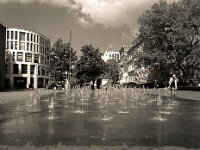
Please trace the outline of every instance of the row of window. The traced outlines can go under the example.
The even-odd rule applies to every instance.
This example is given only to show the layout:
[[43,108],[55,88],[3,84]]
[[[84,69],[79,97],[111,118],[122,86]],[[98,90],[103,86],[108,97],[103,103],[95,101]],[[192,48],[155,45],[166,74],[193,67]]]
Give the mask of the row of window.
[[19,41],[28,41],[37,43],[43,45],[48,46],[49,42],[44,38],[43,37],[38,35],[38,34],[31,33],[19,31],[12,31],[8,30],[7,33],[7,39],[18,40],[19,38]]
[[48,65],[48,57],[44,57],[43,55],[28,53],[25,53],[25,59],[24,57],[24,53],[22,52],[13,52],[12,55],[9,56],[8,52],[6,52],[6,61],[10,61],[8,60],[11,59],[14,61],[24,62],[28,62],[37,63],[44,64]]
[[12,41],[8,40],[7,43],[7,49],[16,50],[23,50],[35,52],[40,53],[46,55],[49,48],[47,47],[46,47],[36,44],[28,42],[24,42]]
[[[21,64],[21,73],[19,68],[20,64],[13,64],[13,74],[28,74],[28,65],[26,64]],[[38,66],[36,70],[36,72],[35,71],[35,67],[37,66],[33,65],[30,65],[30,70],[29,74],[32,75],[36,74],[35,73],[38,75],[48,75],[46,71],[46,68],[41,66]],[[7,75],[8,73],[8,66],[9,65],[5,64],[5,71]]]

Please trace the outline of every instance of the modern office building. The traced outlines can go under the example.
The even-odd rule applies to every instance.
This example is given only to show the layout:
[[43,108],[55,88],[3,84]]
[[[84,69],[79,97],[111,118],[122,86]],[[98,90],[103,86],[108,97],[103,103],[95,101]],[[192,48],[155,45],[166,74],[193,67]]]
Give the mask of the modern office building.
[[34,88],[42,87],[47,84],[49,79],[48,72],[48,65],[49,53],[51,45],[50,41],[48,38],[41,34],[33,31],[23,29],[13,28],[7,28],[7,32],[6,37],[7,41],[6,52],[6,59],[5,57],[6,63],[6,85],[11,88],[25,88],[28,86]]
[[6,41],[6,27],[4,25],[0,24],[0,90],[3,90],[5,87],[5,47],[6,43],[5,45]]

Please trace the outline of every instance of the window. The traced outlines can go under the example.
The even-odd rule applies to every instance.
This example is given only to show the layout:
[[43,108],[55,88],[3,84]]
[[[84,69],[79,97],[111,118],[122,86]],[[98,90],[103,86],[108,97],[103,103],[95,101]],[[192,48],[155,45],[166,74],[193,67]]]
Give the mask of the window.
[[29,41],[29,33],[27,33],[27,41]]
[[11,32],[7,31],[7,39],[11,38],[10,37],[9,33]]
[[18,64],[13,64],[13,74],[18,74],[18,69],[19,71],[18,67]]
[[14,39],[14,33],[15,32],[11,31],[11,39]]
[[14,47],[13,45],[15,44],[13,43],[15,42],[11,41],[11,49],[15,48]]
[[37,70],[39,76],[40,74],[41,76],[41,66],[38,66],[38,72]]
[[30,74],[33,75],[34,75],[35,65],[30,65]]
[[42,75],[45,75],[45,68],[42,68]]
[[38,54],[34,54],[34,63],[39,63],[39,55]]
[[25,41],[25,32],[20,32],[20,35],[19,40],[21,41]]
[[15,31],[15,40],[19,39],[18,38],[18,33],[19,32]]
[[15,61],[15,52],[13,52],[13,61]]
[[31,34],[31,43],[33,40],[33,34]]
[[25,42],[20,42],[19,49],[21,50],[25,50]]
[[31,42],[30,47],[30,51],[33,51],[33,44]]
[[29,48],[29,43],[27,43],[27,51],[31,50]]
[[32,62],[32,54],[30,53],[26,53],[25,56],[25,62]]
[[22,64],[21,69],[21,73],[23,74],[27,74],[27,65],[26,64]]
[[14,47],[16,51],[18,48],[18,44],[16,40],[14,43]]
[[23,53],[22,52],[18,52],[17,55],[17,61],[23,62]]
[[40,63],[43,64],[44,64],[44,56],[42,54],[40,58]]

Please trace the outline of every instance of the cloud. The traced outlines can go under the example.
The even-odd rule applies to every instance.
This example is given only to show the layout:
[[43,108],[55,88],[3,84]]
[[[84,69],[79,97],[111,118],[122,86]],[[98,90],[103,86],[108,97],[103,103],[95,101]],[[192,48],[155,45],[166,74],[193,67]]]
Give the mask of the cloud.
[[[18,2],[23,4],[27,4],[35,2],[43,4],[47,4],[52,5],[58,7],[65,7],[70,9],[73,10],[68,12],[74,13],[75,11],[75,16],[76,16],[79,23],[85,27],[87,26],[91,26],[95,24],[100,24],[107,28],[110,27],[119,27],[125,25],[129,26],[131,29],[135,24],[132,22],[137,22],[137,18],[145,9],[149,9],[147,8],[154,3],[160,1],[158,0],[150,0],[152,1],[146,0],[0,0],[0,3],[11,3]],[[177,0],[167,0],[168,2],[172,2]]]

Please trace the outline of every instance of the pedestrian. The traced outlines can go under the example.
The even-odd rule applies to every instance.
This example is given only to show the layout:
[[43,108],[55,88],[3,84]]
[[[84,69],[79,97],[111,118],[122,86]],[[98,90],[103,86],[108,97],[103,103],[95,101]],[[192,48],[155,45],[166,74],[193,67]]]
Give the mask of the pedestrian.
[[157,80],[154,80],[154,89],[157,89],[159,86]]
[[170,88],[172,90],[177,90],[177,84],[178,80],[175,74],[173,74],[173,75],[169,80],[169,84],[168,88]]

